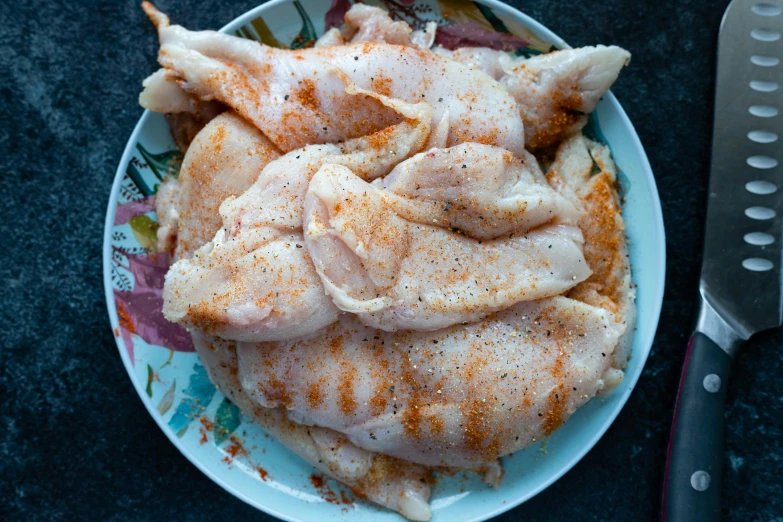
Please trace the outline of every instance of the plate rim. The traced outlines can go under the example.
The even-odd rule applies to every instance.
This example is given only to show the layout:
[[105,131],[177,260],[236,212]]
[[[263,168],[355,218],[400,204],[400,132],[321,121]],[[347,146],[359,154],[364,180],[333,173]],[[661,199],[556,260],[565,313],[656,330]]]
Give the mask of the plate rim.
[[[630,129],[628,136],[633,150],[641,160],[640,166],[652,200],[653,226],[659,238],[657,248],[658,258],[654,264],[657,271],[652,277],[656,282],[651,299],[654,306],[649,332],[641,342],[643,353],[634,352],[633,356],[641,362],[632,374],[626,373],[621,396],[600,429],[595,432],[574,456],[547,480],[516,498],[465,522],[480,522],[511,510],[534,497],[553,484],[580,462],[612,426],[633,392],[650,355],[659,323],[662,309],[666,276],[666,234],[660,197],[650,162],[636,130],[624,109],[612,92],[608,91],[602,98],[612,105],[622,123]],[[134,366],[124,346],[120,343],[121,337],[113,336],[124,366],[135,389],[145,408],[164,434],[186,459],[213,482],[238,499],[268,514],[289,522],[308,522],[301,518],[278,511],[233,488],[197,458],[167,426],[161,417],[157,415],[154,405],[146,399],[141,383],[134,376]],[[128,139],[114,176],[106,212],[102,252],[104,294],[111,330],[119,323],[111,278],[111,238],[120,185],[125,174],[124,167],[130,160],[142,129],[153,113],[145,108]],[[514,7],[498,0],[479,0],[486,6],[507,11],[529,28],[560,47],[570,47],[561,37],[536,20]],[[257,17],[259,13],[276,5],[286,3],[292,0],[270,0],[247,11],[220,28],[218,32],[225,33]]]

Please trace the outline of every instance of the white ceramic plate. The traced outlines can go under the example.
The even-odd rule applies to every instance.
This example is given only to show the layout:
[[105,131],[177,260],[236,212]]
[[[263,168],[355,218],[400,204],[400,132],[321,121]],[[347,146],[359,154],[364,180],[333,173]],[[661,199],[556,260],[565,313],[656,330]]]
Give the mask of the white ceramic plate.
[[[249,504],[285,520],[401,520],[400,516],[360,501],[345,503],[340,500],[341,487],[330,481],[322,488],[313,486],[312,469],[242,415],[210,384],[184,330],[163,320],[161,313],[163,276],[170,261],[165,254],[153,254],[155,229],[154,192],[163,176],[178,169],[181,160],[162,115],[144,112],[127,144],[113,184],[106,220],[103,259],[107,307],[121,357],[144,405],[175,446],[213,481]],[[665,240],[659,199],[651,169],[633,126],[612,93],[601,100],[591,124],[595,136],[609,145],[620,171],[634,282],[637,286],[638,317],[632,355],[623,384],[606,398],[593,399],[547,439],[545,453],[539,443],[504,459],[505,476],[499,489],[488,488],[475,477],[444,477],[433,490],[433,521],[462,522],[484,520],[516,506],[543,490],[576,464],[610,426],[634,388],[650,350],[661,309],[665,264]],[[482,0],[482,4],[444,0],[386,0],[387,8],[415,23],[431,20],[463,25],[457,34],[468,34],[479,44],[491,31],[512,33],[502,40],[511,47],[525,46],[521,52],[533,53],[567,45],[553,33],[519,11],[493,0]],[[229,23],[222,31],[260,40],[272,45],[301,45],[322,34],[326,15],[339,20],[348,0],[334,0],[332,13],[324,0],[272,0]]]

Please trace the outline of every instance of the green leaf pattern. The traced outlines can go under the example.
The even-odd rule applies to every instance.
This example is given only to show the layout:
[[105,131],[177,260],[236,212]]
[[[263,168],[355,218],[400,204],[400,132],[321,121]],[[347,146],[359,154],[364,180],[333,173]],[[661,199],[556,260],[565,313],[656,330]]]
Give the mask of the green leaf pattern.
[[236,36],[260,42],[271,47],[280,48],[289,48],[283,44],[274,35],[262,17],[258,17],[246,25],[239,28],[235,33]]
[[145,391],[148,396],[148,397],[152,398],[153,394],[152,389],[152,382],[154,377],[154,373],[152,368],[148,363],[147,366],[147,382]]
[[193,367],[194,373],[190,376],[188,388],[183,391],[185,397],[180,403],[168,424],[174,431],[178,437],[182,437],[186,432],[191,421],[203,413],[211,401],[216,392],[216,388],[210,381],[204,367],[200,362],[196,362]]
[[215,444],[219,445],[223,442],[238,428],[241,423],[241,414],[239,408],[227,399],[224,398],[216,413],[213,428]]
[[162,181],[168,176],[177,176],[179,172],[183,159],[183,154],[178,150],[172,150],[154,154],[150,152],[138,142],[137,147],[147,165],[153,172],[158,179]]
[[309,17],[298,0],[294,0],[293,4],[302,20],[303,25],[298,35],[295,37],[290,45],[290,49],[299,49],[312,47],[318,37],[315,29]]
[[145,214],[131,218],[128,222],[135,238],[139,245],[146,250],[153,252],[157,251],[157,237],[158,223]]

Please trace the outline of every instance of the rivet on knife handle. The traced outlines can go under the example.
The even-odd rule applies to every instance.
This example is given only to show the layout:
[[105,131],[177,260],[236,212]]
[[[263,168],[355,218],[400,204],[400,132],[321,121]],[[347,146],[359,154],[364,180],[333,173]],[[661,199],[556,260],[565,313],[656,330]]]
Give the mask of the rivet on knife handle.
[[695,331],[690,340],[683,367],[669,442],[664,483],[662,520],[666,522],[716,522],[720,520],[720,495],[723,452],[724,404],[731,360],[728,354],[704,334]]

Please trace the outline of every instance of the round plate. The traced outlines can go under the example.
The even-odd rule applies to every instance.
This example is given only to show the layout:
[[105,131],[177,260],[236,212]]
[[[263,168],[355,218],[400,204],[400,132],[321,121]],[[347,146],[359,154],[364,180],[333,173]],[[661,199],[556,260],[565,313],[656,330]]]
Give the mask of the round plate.
[[[293,521],[330,520],[401,520],[401,516],[355,499],[332,480],[322,484],[312,476],[314,470],[255,425],[222,396],[209,381],[185,330],[164,320],[161,313],[163,279],[169,263],[168,255],[155,252],[154,192],[164,176],[177,171],[182,158],[172,140],[164,116],[145,111],[128,142],[113,183],[106,219],[103,258],[107,307],[121,357],[141,399],[157,423],[177,448],[212,480],[245,502],[280,518]],[[660,204],[652,172],[635,130],[611,92],[599,104],[588,128],[594,138],[609,144],[620,173],[634,282],[637,286],[638,318],[630,361],[623,384],[606,398],[594,398],[542,443],[504,458],[505,476],[499,489],[491,489],[473,476],[442,477],[432,492],[433,521],[459,522],[484,520],[518,505],[543,490],[576,464],[606,431],[630,395],[647,358],[659,318],[663,294],[665,262],[665,240]],[[494,0],[483,0],[481,4],[452,0],[385,0],[386,7],[415,24],[430,20],[462,26],[450,32],[452,41],[476,45],[492,40],[519,54],[535,54],[566,45],[558,36],[519,11]],[[221,31],[279,46],[303,46],[324,32],[325,19],[341,21],[349,0],[333,0],[334,8],[322,0],[273,0],[232,21]],[[498,40],[496,32],[507,33]]]

